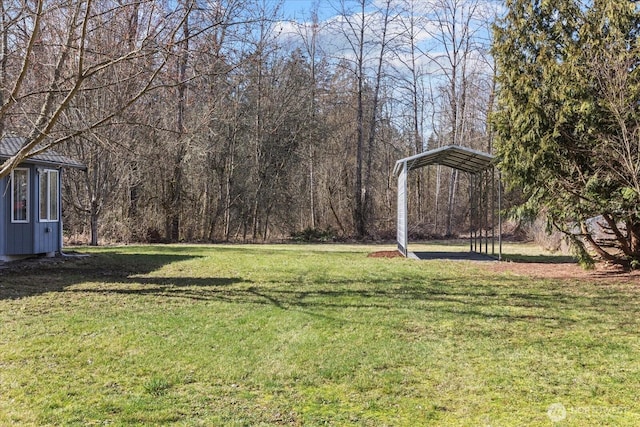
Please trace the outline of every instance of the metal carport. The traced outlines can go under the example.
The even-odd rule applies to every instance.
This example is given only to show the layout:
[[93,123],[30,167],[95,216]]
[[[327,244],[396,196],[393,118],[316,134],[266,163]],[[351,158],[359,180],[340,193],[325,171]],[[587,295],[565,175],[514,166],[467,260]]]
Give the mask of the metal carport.
[[470,225],[469,236],[471,253],[478,253],[478,243],[481,253],[484,239],[485,254],[489,254],[489,231],[491,231],[491,238],[492,254],[495,255],[495,233],[496,211],[498,224],[498,259],[501,259],[502,249],[502,222],[500,213],[501,207],[501,188],[499,176],[496,180],[494,157],[490,154],[460,146],[445,146],[402,159],[397,161],[393,171],[398,180],[397,209],[397,238],[398,250],[405,256],[413,255],[408,250],[408,217],[407,176],[409,171],[432,165],[442,165],[468,173],[470,184]]

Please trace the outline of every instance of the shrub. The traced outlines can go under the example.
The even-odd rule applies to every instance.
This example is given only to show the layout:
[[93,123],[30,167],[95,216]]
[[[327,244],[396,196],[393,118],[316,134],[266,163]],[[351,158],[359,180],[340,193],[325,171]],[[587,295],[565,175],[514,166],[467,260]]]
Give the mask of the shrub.
[[323,230],[323,229],[308,227],[302,231],[298,231],[291,233],[291,240],[298,242],[326,242],[335,240],[335,234],[333,230],[329,227]]

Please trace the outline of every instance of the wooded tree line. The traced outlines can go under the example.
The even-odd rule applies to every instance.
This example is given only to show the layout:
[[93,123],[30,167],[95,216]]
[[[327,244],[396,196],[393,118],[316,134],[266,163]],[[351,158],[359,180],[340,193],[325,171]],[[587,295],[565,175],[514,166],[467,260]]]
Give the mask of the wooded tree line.
[[[391,171],[397,159],[436,147],[455,144],[486,151],[492,149],[486,119],[492,107],[493,70],[489,49],[489,26],[494,15],[493,2],[481,0],[332,1],[332,18],[319,17],[317,5],[308,9],[304,20],[285,21],[281,3],[266,0],[180,1],[67,0],[13,1],[0,1],[2,55],[0,59],[0,123],[3,133],[29,137],[23,150],[3,165],[0,175],[5,175],[24,158],[50,146],[87,164],[87,171],[67,171],[64,182],[65,226],[67,235],[119,241],[260,241],[299,236],[378,238],[395,236],[396,183]],[[455,235],[468,227],[467,179],[463,174],[436,166],[410,175],[410,222],[412,235]]]

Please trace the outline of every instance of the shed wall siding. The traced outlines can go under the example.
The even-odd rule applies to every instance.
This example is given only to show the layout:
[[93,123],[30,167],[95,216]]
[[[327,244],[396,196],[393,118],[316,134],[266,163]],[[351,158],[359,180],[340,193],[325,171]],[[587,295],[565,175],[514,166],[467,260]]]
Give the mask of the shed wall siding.
[[25,224],[10,224],[7,234],[6,242],[8,255],[24,255],[33,254],[33,231],[32,224],[27,223]]
[[39,254],[44,253],[55,252],[59,250],[58,244],[59,242],[58,235],[59,237],[59,223],[49,222],[51,223],[36,223],[34,229],[35,229],[34,238],[34,253]]
[[6,249],[6,235],[7,231],[6,214],[5,214],[3,219],[3,213],[8,212],[9,207],[8,206],[9,204],[6,199],[6,195],[8,195],[8,188],[7,186],[9,181],[7,177],[0,179],[0,190],[3,197],[0,197],[0,256],[3,256],[7,254]]

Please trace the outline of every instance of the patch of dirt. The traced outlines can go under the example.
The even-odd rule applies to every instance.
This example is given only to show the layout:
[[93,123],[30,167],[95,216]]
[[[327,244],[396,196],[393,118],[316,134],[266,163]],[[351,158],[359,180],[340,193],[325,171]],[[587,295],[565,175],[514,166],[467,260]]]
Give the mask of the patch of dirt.
[[628,283],[640,285],[640,271],[636,270],[632,271],[626,271],[621,267],[605,263],[597,263],[594,270],[585,270],[577,264],[571,263],[529,263],[507,262],[498,262],[494,263],[485,264],[485,268],[491,271],[512,273],[518,276],[525,276],[534,278],[567,280],[571,279],[580,280],[585,280],[608,283]]
[[403,256],[400,252],[396,250],[397,251],[379,251],[368,254],[368,257],[375,258],[392,258],[401,257]]

